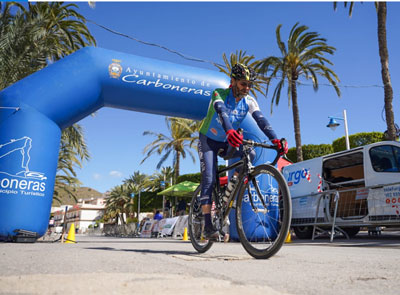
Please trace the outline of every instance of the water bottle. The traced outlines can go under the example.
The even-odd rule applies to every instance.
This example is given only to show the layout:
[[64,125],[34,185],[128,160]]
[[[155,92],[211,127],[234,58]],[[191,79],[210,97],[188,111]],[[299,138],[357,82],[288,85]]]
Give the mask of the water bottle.
[[233,175],[228,184],[226,189],[225,194],[224,200],[226,203],[229,199],[232,193],[235,189],[238,182],[238,177],[235,175]]

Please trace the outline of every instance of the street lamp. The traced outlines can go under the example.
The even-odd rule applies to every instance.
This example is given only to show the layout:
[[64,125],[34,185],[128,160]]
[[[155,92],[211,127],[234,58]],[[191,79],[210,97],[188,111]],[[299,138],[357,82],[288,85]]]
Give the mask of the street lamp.
[[350,148],[349,138],[348,131],[347,117],[346,110],[343,110],[343,118],[337,117],[328,116],[328,117],[330,120],[327,126],[328,127],[332,129],[334,131],[340,124],[335,120],[342,120],[344,121],[345,135],[346,145],[346,149],[349,150]]
[[141,190],[139,190],[138,201],[138,221],[140,225],[140,204],[141,194]]
[[[138,211],[137,215],[138,219],[138,224],[140,224],[140,204],[141,190],[139,190],[138,199]],[[135,195],[134,193],[130,193],[132,194],[130,195],[132,199],[136,196]]]
[[[164,218],[165,210],[165,195],[163,195],[163,199],[162,201],[163,203],[162,208],[162,212]],[[163,190],[165,189],[166,183],[165,178],[166,178],[164,174],[164,181],[161,181],[160,183]]]

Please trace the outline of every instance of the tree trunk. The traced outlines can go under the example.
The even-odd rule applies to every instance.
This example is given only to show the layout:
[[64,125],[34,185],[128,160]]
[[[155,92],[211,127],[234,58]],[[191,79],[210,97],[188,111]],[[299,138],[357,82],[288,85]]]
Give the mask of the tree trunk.
[[174,178],[174,183],[176,184],[178,176],[180,175],[180,154],[182,154],[178,151],[176,151],[176,158],[174,176],[175,180]]
[[124,213],[122,213],[124,212],[120,213],[121,224],[124,225],[126,224],[124,217]]
[[298,104],[297,97],[297,91],[296,82],[297,81],[293,80],[289,83],[291,83],[291,90],[292,106],[293,118],[294,128],[296,147],[297,162],[299,162],[303,161],[302,146],[301,142],[300,123]]
[[386,120],[387,128],[388,140],[395,140],[395,133],[394,116],[392,103],[393,97],[393,90],[392,88],[389,70],[389,56],[387,47],[386,28],[386,24],[387,6],[386,2],[376,2],[378,7],[377,15],[378,17],[378,33],[379,53],[381,65],[381,71],[382,79],[384,87],[384,101]]
[[[118,221],[120,220],[120,216],[119,213],[116,213],[116,223],[118,226]],[[121,221],[121,223],[122,223],[122,222]]]

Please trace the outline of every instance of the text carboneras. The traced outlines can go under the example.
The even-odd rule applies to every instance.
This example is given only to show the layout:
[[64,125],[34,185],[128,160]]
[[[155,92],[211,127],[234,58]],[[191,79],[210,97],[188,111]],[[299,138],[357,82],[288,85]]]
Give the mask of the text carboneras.
[[[211,96],[211,91],[200,88],[195,88],[194,85],[199,85],[203,87],[209,87],[210,83],[203,82],[199,82],[190,79],[177,77],[172,76],[163,74],[158,74],[153,72],[139,71],[135,69],[133,70],[127,67],[126,75],[122,76],[122,81],[128,83],[135,83],[138,85],[142,85],[147,87],[151,86],[155,88],[161,88],[167,90],[175,91],[185,93],[192,93],[198,95]],[[177,85],[173,82],[187,83],[188,86]],[[156,78],[158,79],[155,81],[151,81]]]
[[42,181],[27,180],[23,179],[21,180],[13,178],[9,179],[10,178],[3,178],[0,182],[0,193],[11,194],[16,194],[18,193],[17,189],[23,195],[41,196],[42,197],[44,196],[44,192],[46,189],[46,183]]

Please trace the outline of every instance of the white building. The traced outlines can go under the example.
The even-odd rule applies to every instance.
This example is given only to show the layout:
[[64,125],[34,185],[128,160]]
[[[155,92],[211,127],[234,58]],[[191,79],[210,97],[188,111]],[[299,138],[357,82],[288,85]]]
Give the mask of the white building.
[[101,219],[104,213],[105,207],[105,195],[99,198],[79,199],[77,204],[72,206],[70,205],[60,207],[60,210],[54,211],[54,224],[57,228],[64,225],[64,217],[67,227],[67,231],[73,222],[76,229],[80,233],[86,233],[90,225],[94,226],[97,220]]

